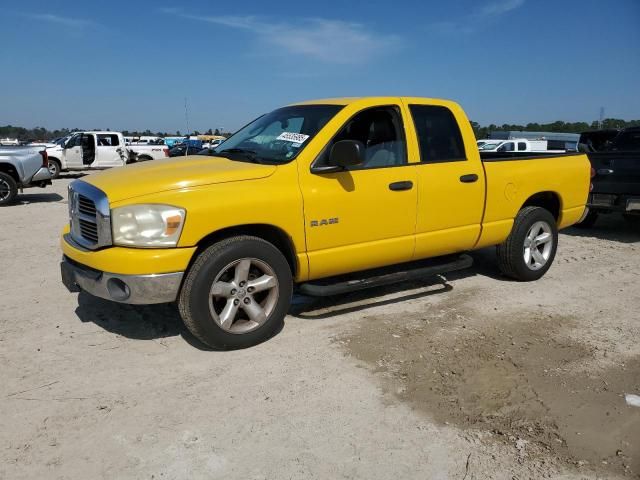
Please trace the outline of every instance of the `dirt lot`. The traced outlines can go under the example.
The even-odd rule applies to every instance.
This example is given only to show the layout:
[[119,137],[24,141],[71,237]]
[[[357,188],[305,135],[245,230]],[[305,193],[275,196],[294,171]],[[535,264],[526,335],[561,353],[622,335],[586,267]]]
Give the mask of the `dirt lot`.
[[435,479],[640,478],[640,408],[626,406],[624,394],[640,394],[640,230],[614,218],[588,232],[570,230],[562,234],[556,263],[542,281],[526,284],[504,281],[494,266],[492,249],[475,253],[475,268],[446,278],[447,282],[412,283],[316,302],[299,297],[282,333],[258,347],[236,352],[208,352],[185,331],[173,306],[129,307],[66,292],[59,280],[58,234],[67,217],[66,192],[69,177],[44,190],[28,190],[17,205],[0,210],[0,241],[2,309],[0,320],[0,478],[152,478],[156,479],[407,478]]

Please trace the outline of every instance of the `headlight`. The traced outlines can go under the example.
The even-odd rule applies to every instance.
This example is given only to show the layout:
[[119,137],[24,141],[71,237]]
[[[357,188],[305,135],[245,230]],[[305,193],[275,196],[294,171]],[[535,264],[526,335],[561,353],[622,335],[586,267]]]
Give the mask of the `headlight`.
[[116,208],[111,211],[113,243],[117,245],[143,247],[176,247],[185,221],[185,210],[180,208],[167,205],[151,204],[140,204]]

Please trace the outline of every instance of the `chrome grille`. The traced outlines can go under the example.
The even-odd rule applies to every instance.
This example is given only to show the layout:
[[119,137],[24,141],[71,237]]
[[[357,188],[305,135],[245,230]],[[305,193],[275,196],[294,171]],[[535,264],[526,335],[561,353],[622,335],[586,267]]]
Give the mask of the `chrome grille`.
[[95,203],[90,199],[82,195],[78,195],[78,210],[81,214],[93,217],[95,218],[96,214],[96,210]]
[[110,209],[107,197],[101,190],[83,181],[75,181],[69,187],[69,208],[71,232],[72,239],[81,246],[90,249],[95,249],[106,246],[111,245],[112,241],[111,234]]

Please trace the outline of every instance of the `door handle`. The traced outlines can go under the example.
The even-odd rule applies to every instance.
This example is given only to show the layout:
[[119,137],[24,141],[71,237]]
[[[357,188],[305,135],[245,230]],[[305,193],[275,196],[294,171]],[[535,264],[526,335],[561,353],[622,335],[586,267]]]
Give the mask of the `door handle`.
[[408,190],[412,189],[413,185],[413,181],[401,181],[397,182],[394,182],[389,184],[389,189],[393,191],[399,191]]
[[597,174],[602,175],[609,175],[614,173],[614,170],[610,169],[598,169],[597,172]]
[[460,181],[464,183],[472,183],[477,181],[478,179],[478,175],[476,174],[468,174],[460,176]]

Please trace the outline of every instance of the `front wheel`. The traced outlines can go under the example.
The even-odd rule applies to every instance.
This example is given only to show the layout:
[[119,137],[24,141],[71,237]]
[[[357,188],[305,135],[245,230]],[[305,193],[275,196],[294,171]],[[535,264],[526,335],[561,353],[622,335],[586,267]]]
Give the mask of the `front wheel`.
[[262,342],[271,337],[281,326],[290,306],[292,291],[292,274],[287,260],[275,246],[257,237],[239,236],[226,239],[211,246],[199,255],[187,274],[179,298],[179,310],[185,324],[192,334],[205,344],[214,348],[245,348]]
[[555,219],[549,211],[540,207],[525,207],[516,216],[512,230],[506,241],[497,247],[497,253],[500,270],[507,276],[522,281],[532,281],[541,278],[550,267],[555,257],[558,240],[558,234]]

